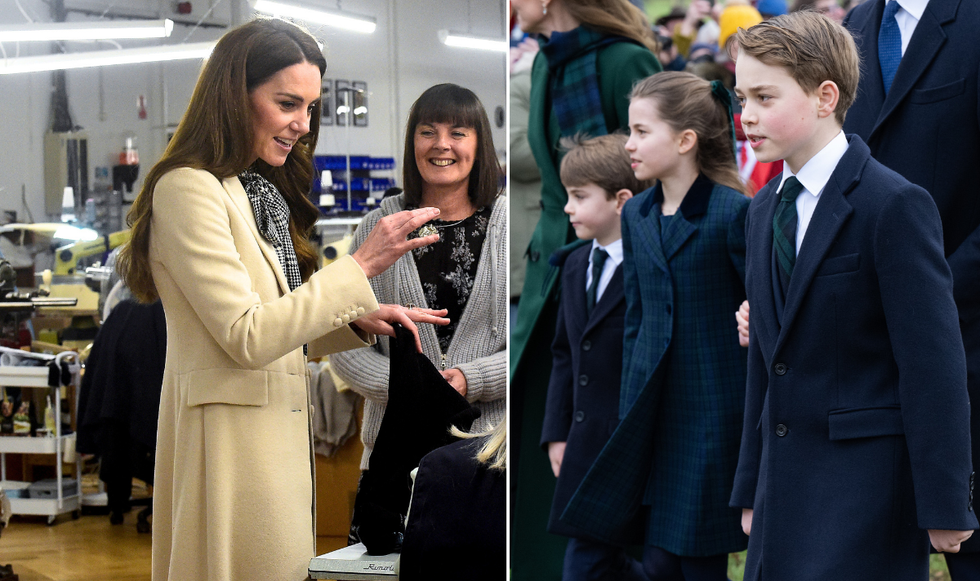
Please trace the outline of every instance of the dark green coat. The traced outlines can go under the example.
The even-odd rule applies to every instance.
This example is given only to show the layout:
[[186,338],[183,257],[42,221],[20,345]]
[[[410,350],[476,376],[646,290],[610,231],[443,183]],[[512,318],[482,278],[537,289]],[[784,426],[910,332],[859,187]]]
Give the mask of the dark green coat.
[[[545,285],[549,270],[548,258],[555,250],[575,238],[563,208],[567,201],[567,193],[560,183],[557,144],[561,136],[549,93],[550,82],[546,58],[539,53],[533,65],[528,134],[530,146],[541,173],[543,209],[526,254],[527,268],[517,322],[512,331],[510,408],[512,449],[511,454],[511,484],[513,509],[511,548],[512,581],[544,581],[560,579],[566,539],[546,532],[555,481],[547,458],[541,451],[539,444],[552,358],[550,348],[554,334],[557,310],[556,275]],[[609,132],[628,127],[628,96],[634,83],[662,70],[655,56],[647,49],[630,42],[619,42],[599,48],[597,63],[602,108]]]
[[[524,292],[520,300],[518,323],[512,334],[511,357],[511,372],[515,372],[525,359],[524,352],[546,302],[554,302],[553,292],[557,278],[553,275],[547,283],[548,257],[558,248],[574,239],[574,232],[563,209],[567,201],[567,193],[560,181],[558,143],[561,137],[557,119],[551,108],[548,68],[544,54],[539,53],[533,64],[528,133],[528,140],[541,174],[541,191],[542,213],[526,253],[527,265]],[[662,70],[655,56],[645,48],[630,42],[620,42],[600,48],[597,61],[601,105],[609,133],[628,128],[628,96],[636,82]],[[548,119],[547,129],[543,122]]]

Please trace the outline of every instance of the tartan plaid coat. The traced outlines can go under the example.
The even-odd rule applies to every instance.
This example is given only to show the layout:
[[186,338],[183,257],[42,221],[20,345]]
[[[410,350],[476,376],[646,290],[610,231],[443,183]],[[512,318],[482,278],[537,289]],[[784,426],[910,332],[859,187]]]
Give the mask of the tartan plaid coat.
[[623,212],[624,282],[627,305],[619,425],[561,517],[567,523],[621,543],[639,543],[637,523],[648,513],[644,542],[681,556],[706,556],[743,550],[748,542],[740,527],[740,510],[729,507],[741,433],[746,375],[746,351],[739,346],[733,315],[744,298],[745,245],[744,223],[750,200],[732,189],[714,184],[702,175],[692,186],[676,214],[661,232],[662,191],[659,185],[628,201]]

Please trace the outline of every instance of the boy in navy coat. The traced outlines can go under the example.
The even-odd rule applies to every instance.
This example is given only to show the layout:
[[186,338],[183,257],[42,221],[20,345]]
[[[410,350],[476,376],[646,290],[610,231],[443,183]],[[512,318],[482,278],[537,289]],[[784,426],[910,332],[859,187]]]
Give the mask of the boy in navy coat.
[[743,529],[750,535],[745,580],[795,580],[857,579],[922,580],[928,575],[929,543],[940,552],[955,552],[977,526],[974,510],[965,356],[953,299],[951,274],[943,253],[942,224],[935,204],[927,192],[875,161],[861,138],[841,133],[845,113],[855,97],[859,74],[858,55],[852,38],[844,29],[817,13],[798,12],[737,32],[736,93],[743,105],[741,123],[758,160],[785,160],[783,174],[761,190],[751,204],[747,220],[746,291],[752,308],[744,430],[731,506],[743,508]]
[[557,482],[549,525],[549,532],[570,537],[563,568],[563,581],[644,580],[643,568],[620,547],[558,521],[567,503],[618,424],[618,413],[623,343],[625,304],[623,285],[620,215],[625,201],[651,184],[636,179],[631,168],[624,135],[605,135],[576,144],[568,143],[571,148],[562,161],[559,175],[570,196],[564,209],[580,241],[558,250],[552,260],[555,265],[563,265],[558,320],[552,348],[553,358],[541,444],[548,454]]

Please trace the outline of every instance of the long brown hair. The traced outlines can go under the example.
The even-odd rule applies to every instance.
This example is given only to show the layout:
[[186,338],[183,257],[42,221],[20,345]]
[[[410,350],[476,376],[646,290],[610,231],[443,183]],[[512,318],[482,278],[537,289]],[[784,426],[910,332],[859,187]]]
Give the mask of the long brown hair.
[[[299,27],[283,20],[262,18],[254,20],[230,31],[221,38],[202,70],[183,118],[162,157],[148,172],[142,188],[126,219],[132,230],[132,240],[119,253],[118,270],[135,297],[148,303],[159,297],[150,271],[149,246],[154,189],[161,176],[175,168],[186,167],[206,170],[220,180],[237,175],[249,167],[254,145],[250,91],[266,82],[279,71],[293,65],[306,62],[318,66],[322,77],[326,69],[326,61],[315,39]],[[289,230],[303,279],[307,279],[316,270],[317,253],[308,238],[320,213],[307,197],[314,175],[312,160],[319,132],[320,104],[318,100],[314,105],[310,121],[310,132],[298,140],[282,167],[273,167],[259,159],[250,168],[266,178],[279,189],[290,211]]]
[[405,200],[408,204],[417,205],[421,203],[423,180],[415,158],[414,139],[416,128],[421,124],[446,123],[456,126],[475,129],[477,137],[477,150],[472,170],[469,177],[468,196],[472,204],[477,208],[490,205],[500,192],[503,173],[497,159],[488,116],[478,97],[470,90],[451,83],[430,86],[412,105],[406,126],[403,162],[403,181]]
[[657,41],[646,15],[638,8],[626,0],[561,0],[562,5],[574,18],[587,27],[598,31],[631,39],[645,46],[655,54],[659,49]]
[[677,133],[689,129],[697,135],[696,163],[699,171],[714,183],[726,186],[747,195],[747,190],[738,173],[732,134],[732,120],[727,107],[713,94],[711,83],[691,73],[670,71],[655,74],[637,83],[631,92],[630,100],[652,99],[660,118]]

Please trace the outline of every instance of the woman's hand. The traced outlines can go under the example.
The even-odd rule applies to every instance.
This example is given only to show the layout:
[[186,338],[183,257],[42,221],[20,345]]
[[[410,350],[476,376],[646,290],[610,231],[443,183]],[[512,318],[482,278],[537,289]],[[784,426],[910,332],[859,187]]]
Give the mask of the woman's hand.
[[451,368],[440,372],[444,379],[461,395],[465,397],[467,393],[467,382],[464,374],[459,369]]
[[422,225],[438,216],[440,211],[436,208],[427,207],[414,210],[405,210],[382,218],[374,227],[360,246],[352,256],[369,279],[374,277],[386,270],[407,252],[427,245],[439,240],[438,234],[407,240],[408,236]]
[[426,309],[418,307],[410,308],[399,305],[389,304],[380,304],[378,310],[359,318],[350,324],[370,333],[394,337],[395,333],[392,324],[398,323],[413,333],[415,340],[417,351],[422,352],[421,343],[415,323],[428,323],[442,325],[447,325],[451,321],[444,316],[449,312],[444,309],[440,310]]

